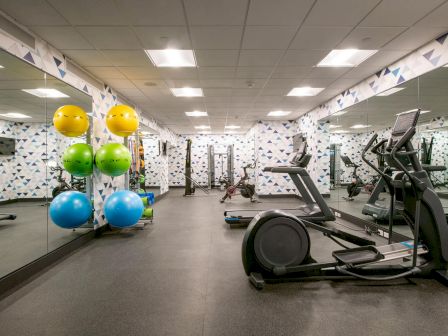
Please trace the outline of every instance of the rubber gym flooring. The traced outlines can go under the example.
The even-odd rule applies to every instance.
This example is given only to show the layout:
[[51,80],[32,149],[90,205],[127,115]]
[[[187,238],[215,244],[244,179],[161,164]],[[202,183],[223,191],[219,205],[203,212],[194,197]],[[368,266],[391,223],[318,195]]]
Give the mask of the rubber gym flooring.
[[[445,335],[448,328],[448,289],[434,280],[397,281],[385,284],[376,284],[359,281],[330,281],[291,283],[267,286],[263,291],[257,291],[249,284],[241,264],[241,245],[244,229],[229,229],[223,220],[222,213],[226,206],[218,203],[218,193],[208,196],[182,197],[182,190],[175,189],[155,206],[155,223],[141,230],[107,234],[91,242],[0,302],[0,321],[1,335],[99,335],[290,335],[439,335]],[[330,251],[339,247],[317,232],[311,232],[313,240],[312,254],[319,260],[329,260]],[[246,199],[231,200],[232,207],[247,203]],[[268,206],[266,202],[252,206]],[[295,203],[291,198],[286,203]]]

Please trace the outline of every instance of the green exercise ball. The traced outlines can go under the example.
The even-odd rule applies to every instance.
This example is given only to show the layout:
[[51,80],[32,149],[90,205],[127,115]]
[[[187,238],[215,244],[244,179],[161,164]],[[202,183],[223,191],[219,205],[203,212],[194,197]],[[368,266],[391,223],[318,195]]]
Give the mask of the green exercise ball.
[[72,145],[67,148],[63,154],[62,158],[62,162],[65,170],[72,175],[79,177],[83,177],[90,176],[93,171],[93,151],[91,146],[87,144],[82,143],[78,143]]
[[145,208],[142,216],[148,218],[152,218],[153,216],[153,208]]
[[100,147],[95,156],[95,163],[99,170],[104,174],[110,176],[118,176],[122,175],[128,171],[131,165],[131,155],[128,149],[124,145],[117,143],[109,143]]

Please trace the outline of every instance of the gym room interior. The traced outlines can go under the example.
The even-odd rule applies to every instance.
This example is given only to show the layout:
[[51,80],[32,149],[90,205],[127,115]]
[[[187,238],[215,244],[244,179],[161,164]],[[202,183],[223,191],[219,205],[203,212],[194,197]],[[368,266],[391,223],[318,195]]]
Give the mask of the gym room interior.
[[448,323],[448,0],[0,0],[0,332],[1,336],[226,335],[447,335]]

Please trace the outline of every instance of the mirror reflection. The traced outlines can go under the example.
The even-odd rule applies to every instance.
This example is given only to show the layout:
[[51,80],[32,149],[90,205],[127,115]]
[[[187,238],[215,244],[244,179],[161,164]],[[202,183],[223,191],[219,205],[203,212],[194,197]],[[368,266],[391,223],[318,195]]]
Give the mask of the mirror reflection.
[[71,144],[88,141],[87,137],[77,138],[66,138],[56,132],[52,124],[53,113],[62,105],[70,104],[77,105],[90,112],[92,108],[91,98],[84,93],[50,76],[2,50],[0,56],[0,189],[0,261],[0,277],[5,275],[25,265],[72,240],[90,229],[88,224],[74,231],[60,228],[52,223],[48,215],[48,208],[53,196],[65,190],[72,189],[89,192],[90,179],[75,179],[64,171],[61,159],[62,153]]

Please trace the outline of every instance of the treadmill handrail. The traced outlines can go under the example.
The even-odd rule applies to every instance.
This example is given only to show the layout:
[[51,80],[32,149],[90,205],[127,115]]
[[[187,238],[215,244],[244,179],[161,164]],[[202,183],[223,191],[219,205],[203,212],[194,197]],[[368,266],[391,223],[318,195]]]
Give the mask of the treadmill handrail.
[[275,173],[286,173],[299,174],[304,171],[306,171],[306,169],[301,167],[266,167],[262,170],[265,171],[267,171]]

